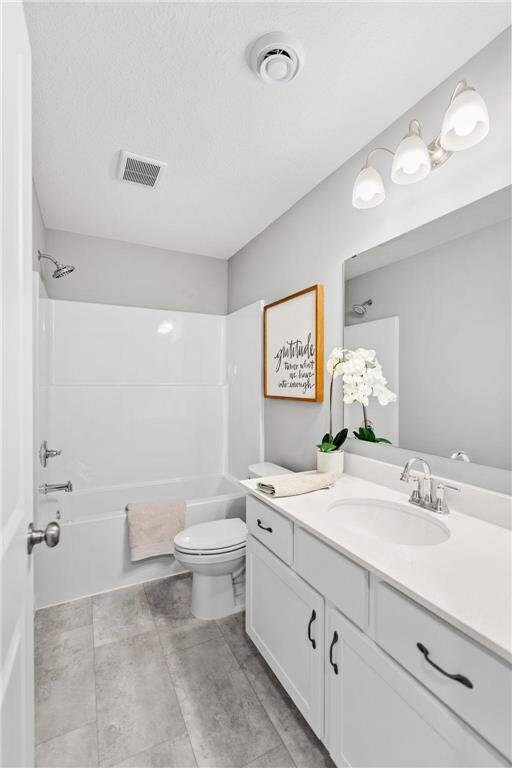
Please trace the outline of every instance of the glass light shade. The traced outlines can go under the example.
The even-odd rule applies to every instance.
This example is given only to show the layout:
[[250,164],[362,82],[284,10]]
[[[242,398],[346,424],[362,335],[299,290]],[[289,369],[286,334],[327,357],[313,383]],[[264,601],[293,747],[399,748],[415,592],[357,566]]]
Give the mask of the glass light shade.
[[440,142],[442,147],[450,151],[459,151],[472,147],[485,138],[489,130],[489,117],[486,105],[481,96],[475,90],[469,89],[463,91],[455,97],[445,114],[440,135]]
[[402,185],[414,183],[423,179],[428,175],[431,169],[431,159],[426,145],[422,138],[416,134],[407,135],[400,143],[393,158],[391,174],[392,181]]
[[366,209],[374,207],[382,203],[385,198],[385,191],[383,181],[379,172],[370,165],[360,171],[355,181],[353,189],[352,202],[353,206],[360,209]]

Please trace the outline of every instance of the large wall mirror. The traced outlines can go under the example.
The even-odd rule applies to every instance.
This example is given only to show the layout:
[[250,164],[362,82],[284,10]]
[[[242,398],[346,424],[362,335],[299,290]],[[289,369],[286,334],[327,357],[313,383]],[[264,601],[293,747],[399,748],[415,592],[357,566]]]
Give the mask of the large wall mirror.
[[[344,347],[374,349],[390,389],[397,394],[396,402],[381,406],[376,398],[370,398],[368,417],[375,435],[389,440],[394,447],[503,470],[512,470],[512,443],[511,330],[512,324],[510,187],[498,192],[348,260],[344,267]],[[345,407],[345,425],[352,431],[361,427],[361,407],[354,403]],[[386,445],[378,448],[381,459]]]

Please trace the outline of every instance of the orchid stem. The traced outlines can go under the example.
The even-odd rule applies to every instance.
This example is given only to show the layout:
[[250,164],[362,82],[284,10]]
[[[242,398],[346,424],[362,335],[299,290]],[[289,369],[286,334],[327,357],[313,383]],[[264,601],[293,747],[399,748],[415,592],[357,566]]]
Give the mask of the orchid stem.
[[329,435],[331,439],[333,437],[332,428],[332,406],[333,392],[334,370],[331,376],[330,389],[329,412]]

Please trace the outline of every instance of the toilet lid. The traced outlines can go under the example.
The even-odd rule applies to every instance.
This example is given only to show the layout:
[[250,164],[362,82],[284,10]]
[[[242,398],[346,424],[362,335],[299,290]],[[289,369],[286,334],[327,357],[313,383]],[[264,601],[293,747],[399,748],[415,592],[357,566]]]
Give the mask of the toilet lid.
[[176,549],[192,551],[205,551],[230,549],[245,543],[247,535],[247,526],[240,518],[233,518],[213,521],[192,526],[187,528],[176,535],[174,541]]

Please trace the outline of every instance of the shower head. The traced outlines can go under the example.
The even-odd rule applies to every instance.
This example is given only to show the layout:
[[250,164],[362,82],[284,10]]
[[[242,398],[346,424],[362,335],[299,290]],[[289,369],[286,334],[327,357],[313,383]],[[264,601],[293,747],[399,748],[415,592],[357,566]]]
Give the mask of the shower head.
[[364,316],[367,312],[367,308],[372,306],[373,302],[371,298],[359,304],[354,304],[352,308],[353,313],[359,316]]
[[48,254],[45,254],[38,250],[38,259],[39,261],[43,258],[50,260],[56,267],[52,274],[53,278],[57,279],[67,275],[74,271],[75,267],[72,265],[66,265],[59,262]]
[[53,278],[60,278],[73,272],[75,268],[73,265],[64,265],[60,264],[54,271],[52,275]]

